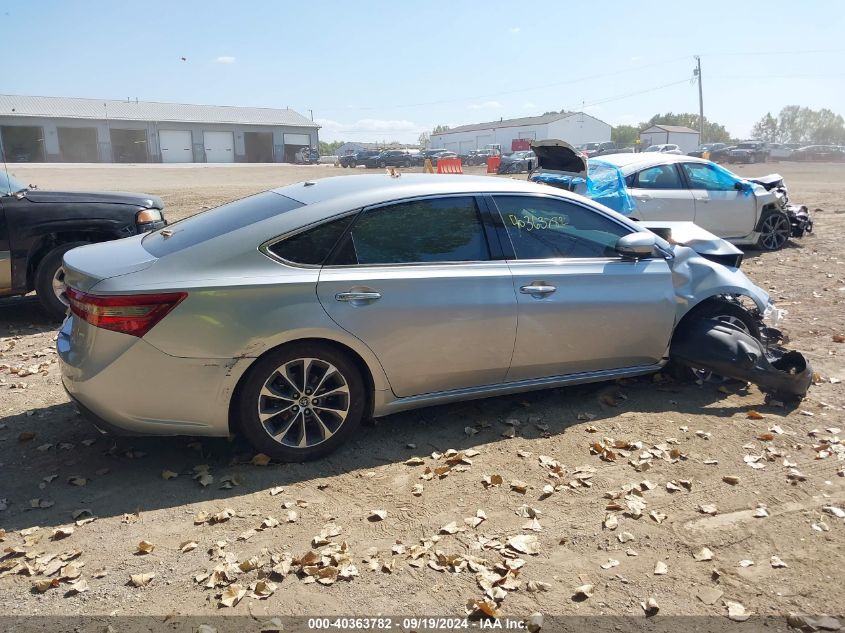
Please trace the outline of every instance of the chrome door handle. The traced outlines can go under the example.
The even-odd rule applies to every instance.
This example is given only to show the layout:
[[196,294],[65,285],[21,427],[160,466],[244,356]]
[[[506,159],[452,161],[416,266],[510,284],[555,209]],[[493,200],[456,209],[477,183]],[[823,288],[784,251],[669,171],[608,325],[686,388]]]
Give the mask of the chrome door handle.
[[634,197],[639,200],[651,200],[653,196],[646,194],[638,194],[634,196]]
[[555,292],[556,288],[555,286],[547,285],[527,285],[520,287],[520,292],[523,294],[537,295],[544,296]]
[[380,299],[382,295],[377,292],[342,292],[335,295],[335,300],[342,302],[367,301],[374,301]]

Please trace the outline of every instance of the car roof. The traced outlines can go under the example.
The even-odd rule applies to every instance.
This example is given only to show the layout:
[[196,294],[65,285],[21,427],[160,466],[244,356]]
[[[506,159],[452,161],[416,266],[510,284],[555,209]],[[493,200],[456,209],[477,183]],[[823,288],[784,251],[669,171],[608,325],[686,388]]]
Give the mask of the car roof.
[[689,156],[673,154],[663,154],[655,152],[647,153],[631,153],[611,154],[603,155],[593,160],[605,161],[614,165],[625,175],[629,174],[644,168],[657,165],[681,162],[690,162],[709,163],[709,161],[699,158]]
[[485,176],[430,174],[404,174],[394,177],[384,174],[337,176],[301,182],[272,190],[309,206],[330,201],[339,207],[354,208],[397,199],[426,195],[441,195],[486,192],[513,192],[550,193],[548,187],[527,181]]

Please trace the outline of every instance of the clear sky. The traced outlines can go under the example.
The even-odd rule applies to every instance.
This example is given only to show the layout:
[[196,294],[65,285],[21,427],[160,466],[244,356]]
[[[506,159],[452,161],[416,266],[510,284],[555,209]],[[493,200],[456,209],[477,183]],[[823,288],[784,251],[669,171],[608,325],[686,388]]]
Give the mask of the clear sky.
[[116,1],[4,0],[0,5],[4,37],[5,76],[0,81],[0,92],[11,94],[68,96],[293,108],[322,124],[321,140],[412,141],[437,124],[460,124],[539,114],[548,110],[581,109],[613,125],[638,123],[659,112],[698,112],[698,92],[690,81],[696,53],[702,57],[705,115],[741,138],[762,115],[792,103],[845,113],[845,1],[833,0],[586,1],[527,2],[523,0],[329,1]]

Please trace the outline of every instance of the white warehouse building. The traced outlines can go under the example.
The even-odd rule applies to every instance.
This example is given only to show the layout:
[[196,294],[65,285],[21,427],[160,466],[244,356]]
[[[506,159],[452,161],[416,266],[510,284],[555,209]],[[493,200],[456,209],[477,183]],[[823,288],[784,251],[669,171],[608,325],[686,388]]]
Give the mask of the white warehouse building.
[[611,125],[582,112],[574,113],[559,113],[481,123],[461,126],[431,135],[430,140],[432,149],[446,149],[460,154],[494,144],[500,145],[503,153],[511,152],[513,140],[539,140],[553,138],[563,140],[575,146],[590,142],[606,142],[611,140]]
[[669,144],[673,144],[678,145],[682,153],[687,154],[696,149],[699,145],[699,132],[684,126],[663,125],[658,124],[641,131],[639,135],[641,146],[643,150],[652,145]]

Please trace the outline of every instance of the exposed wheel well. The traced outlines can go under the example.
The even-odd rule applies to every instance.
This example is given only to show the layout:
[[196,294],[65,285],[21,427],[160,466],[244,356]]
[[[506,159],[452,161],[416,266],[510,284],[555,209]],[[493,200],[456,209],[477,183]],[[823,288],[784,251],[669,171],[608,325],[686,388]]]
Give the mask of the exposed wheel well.
[[27,260],[26,282],[28,291],[33,290],[36,270],[46,254],[58,246],[73,242],[80,242],[97,243],[117,239],[119,236],[104,232],[67,231],[67,232],[45,234],[31,247]]
[[698,303],[685,313],[674,329],[673,335],[681,329],[682,325],[690,319],[695,318],[702,313],[710,310],[712,306],[718,305],[720,303],[725,303],[745,309],[752,317],[759,318],[759,310],[751,297],[746,295],[714,295],[705,299]]
[[234,433],[238,427],[239,421],[237,417],[237,402],[240,396],[242,386],[249,372],[256,363],[269,354],[292,344],[309,343],[327,346],[347,356],[354,363],[361,373],[366,389],[366,402],[364,412],[365,418],[371,417],[374,404],[374,382],[371,371],[362,357],[350,347],[333,340],[320,338],[306,338],[287,342],[267,350],[258,357],[253,359],[246,371],[244,371],[233,391],[230,399],[228,416],[230,433]]

